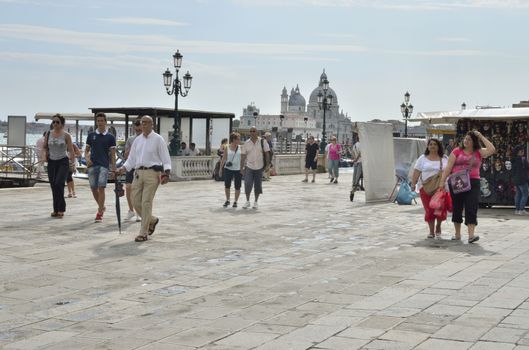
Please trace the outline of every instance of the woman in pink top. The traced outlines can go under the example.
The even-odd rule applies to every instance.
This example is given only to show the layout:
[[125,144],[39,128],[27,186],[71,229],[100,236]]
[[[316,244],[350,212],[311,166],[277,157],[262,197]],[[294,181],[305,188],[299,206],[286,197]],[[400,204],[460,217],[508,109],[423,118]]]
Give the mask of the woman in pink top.
[[330,182],[336,184],[338,183],[339,171],[339,164],[341,152],[341,145],[337,144],[337,140],[335,136],[331,136],[331,143],[328,148],[327,163],[328,161],[328,169],[330,177]]
[[[447,165],[442,175],[440,188],[444,189],[446,179],[452,174],[470,168],[470,174],[471,190],[455,194],[450,185],[450,191],[453,203],[452,221],[455,228],[455,236],[451,239],[456,240],[461,240],[461,223],[463,223],[463,208],[465,212],[465,224],[468,230],[468,242],[472,243],[479,240],[479,236],[474,234],[475,228],[477,224],[477,216],[480,194],[480,172],[481,160],[491,155],[495,152],[495,148],[493,144],[478,131],[469,131],[464,137],[462,146],[453,150],[449,157]],[[485,148],[481,148],[479,140],[485,145]]]

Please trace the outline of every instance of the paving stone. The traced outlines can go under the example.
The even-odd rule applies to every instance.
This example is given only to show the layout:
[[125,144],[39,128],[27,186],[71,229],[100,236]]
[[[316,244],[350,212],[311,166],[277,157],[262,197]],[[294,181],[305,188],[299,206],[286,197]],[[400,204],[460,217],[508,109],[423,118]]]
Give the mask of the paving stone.
[[363,345],[367,344],[371,340],[359,339],[354,339],[336,336],[333,336],[315,346],[315,349],[341,350],[356,350],[362,348]]
[[515,348],[516,344],[512,343],[490,342],[483,341],[479,341],[469,349],[472,350],[512,350]]
[[490,327],[486,328],[482,328],[470,326],[451,325],[447,325],[441,329],[432,336],[435,338],[439,338],[453,340],[466,341],[470,341],[474,342],[476,341],[487,332],[489,331]]
[[253,348],[270,341],[278,337],[278,335],[271,333],[260,333],[252,332],[242,331],[231,335],[216,342],[216,344],[223,345],[229,347],[239,347],[248,349]]
[[450,340],[440,339],[429,339],[424,342],[415,348],[417,350],[448,350],[446,349],[455,350],[465,350],[469,349],[474,344],[471,342],[466,342]]

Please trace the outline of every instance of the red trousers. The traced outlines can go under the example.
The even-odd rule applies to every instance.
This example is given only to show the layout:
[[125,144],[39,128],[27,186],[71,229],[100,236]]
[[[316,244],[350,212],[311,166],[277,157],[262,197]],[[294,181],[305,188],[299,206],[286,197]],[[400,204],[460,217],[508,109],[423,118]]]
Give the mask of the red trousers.
[[446,220],[447,216],[447,207],[446,204],[441,212],[441,215],[437,215],[437,217],[434,213],[434,209],[431,209],[429,206],[430,201],[433,195],[431,196],[426,193],[422,187],[420,190],[420,196],[425,212],[425,221],[428,222],[434,221],[436,218],[438,221],[442,221]]

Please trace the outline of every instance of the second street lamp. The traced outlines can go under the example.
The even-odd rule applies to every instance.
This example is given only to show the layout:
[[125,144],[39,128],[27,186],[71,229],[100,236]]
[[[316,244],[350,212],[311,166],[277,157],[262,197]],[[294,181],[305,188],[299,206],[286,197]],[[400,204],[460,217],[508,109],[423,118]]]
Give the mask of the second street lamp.
[[183,87],[182,82],[179,78],[179,69],[180,71],[183,56],[177,51],[173,56],[173,61],[176,73],[174,81],[172,78],[173,76],[168,68],[163,74],[164,84],[168,95],[175,95],[174,121],[173,128],[173,134],[170,143],[170,152],[171,156],[178,156],[180,151],[180,133],[181,119],[178,113],[178,96],[186,97],[191,87],[192,77],[188,71],[183,78]]
[[410,96],[409,92],[406,92],[404,96],[405,100],[404,101],[401,105],[400,108],[401,108],[401,112],[405,120],[405,132],[404,137],[407,138],[408,136],[407,128],[408,118],[411,117],[413,110],[413,105],[409,103],[410,97]]
[[318,98],[318,105],[321,111],[323,109],[323,116],[322,135],[322,139],[320,143],[320,154],[324,154],[326,147],[326,111],[329,110],[332,104],[333,95],[330,92],[328,95],[329,82],[326,78],[322,83],[323,92],[320,90],[317,96]]

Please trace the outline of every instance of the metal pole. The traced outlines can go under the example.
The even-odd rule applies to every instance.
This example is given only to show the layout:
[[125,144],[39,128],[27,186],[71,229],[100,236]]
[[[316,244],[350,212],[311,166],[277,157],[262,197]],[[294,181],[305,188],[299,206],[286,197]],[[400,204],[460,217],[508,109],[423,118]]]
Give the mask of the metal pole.
[[322,139],[320,145],[320,154],[324,154],[325,153],[326,143],[326,118],[327,100],[325,96],[322,103],[323,107],[323,120]]
[[406,106],[405,113],[405,138],[409,137],[408,136],[407,130],[408,114],[408,109]]
[[173,83],[173,87],[175,98],[174,118],[173,133],[170,145],[171,156],[178,156],[180,151],[180,120],[178,112],[178,96],[180,92],[180,82],[178,76],[178,70],[176,70],[176,77]]

